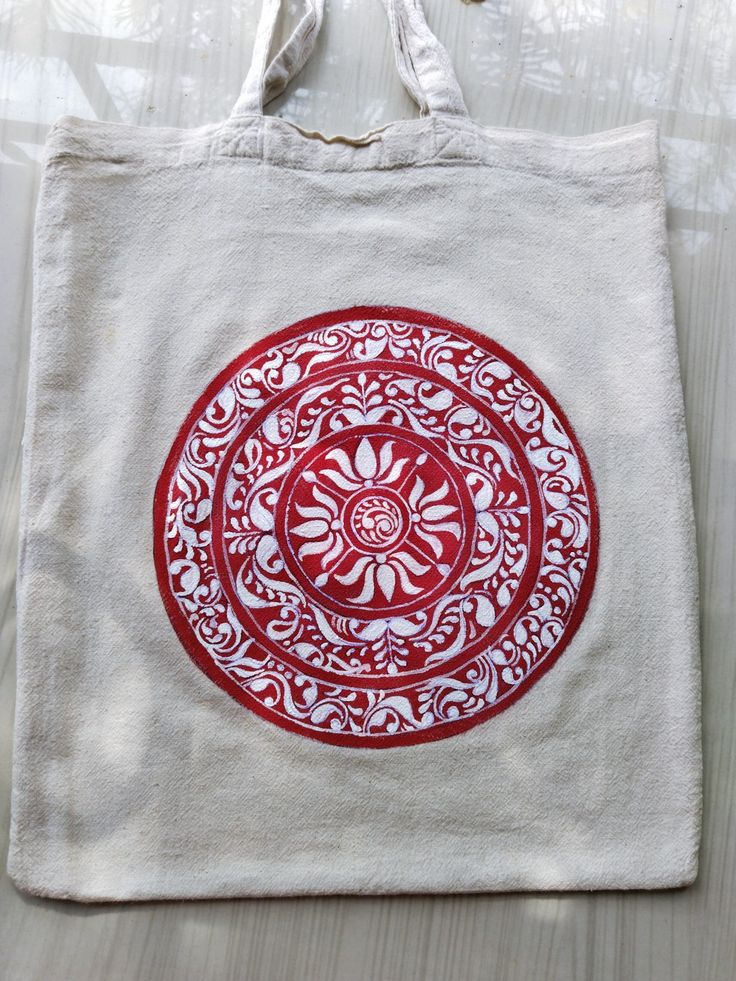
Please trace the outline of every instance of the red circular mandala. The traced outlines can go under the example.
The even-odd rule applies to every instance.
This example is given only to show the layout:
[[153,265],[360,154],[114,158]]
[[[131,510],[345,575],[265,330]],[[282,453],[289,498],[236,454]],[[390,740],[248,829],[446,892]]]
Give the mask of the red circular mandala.
[[161,595],[179,638],[198,666],[239,702],[283,728],[329,743],[378,748],[442,738],[470,728],[511,704],[558,659],[585,614],[595,577],[598,529],[594,490],[584,454],[566,418],[540,381],[512,355],[480,334],[437,316],[403,308],[369,307],[332,312],[300,322],[248,349],[215,379],[195,405],[179,433],[157,484],[154,505],[154,553]]

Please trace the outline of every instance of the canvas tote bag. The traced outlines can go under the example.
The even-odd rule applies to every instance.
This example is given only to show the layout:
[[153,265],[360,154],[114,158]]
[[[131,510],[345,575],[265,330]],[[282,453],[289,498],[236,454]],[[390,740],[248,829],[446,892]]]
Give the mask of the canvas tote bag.
[[481,127],[469,119],[446,53],[429,32],[418,0],[384,0],[399,71],[422,115],[353,138],[327,138],[262,112],[305,62],[321,23],[322,0],[311,0],[285,47],[268,61],[279,1],[266,1],[243,94],[227,122],[191,130],[142,128],[64,118],[51,131],[37,219],[32,367],[26,431],[18,598],[19,648],[10,873],[22,889],[49,896],[99,900],[333,893],[668,887],[690,883],[696,874],[700,819],[699,688],[693,521],[655,124],[648,122],[580,139]]

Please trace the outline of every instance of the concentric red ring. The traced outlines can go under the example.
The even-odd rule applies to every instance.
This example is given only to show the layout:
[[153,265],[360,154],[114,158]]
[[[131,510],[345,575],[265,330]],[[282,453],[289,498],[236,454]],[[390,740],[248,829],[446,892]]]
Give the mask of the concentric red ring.
[[[167,610],[185,648],[206,674],[248,708],[285,728],[329,743],[376,748],[443,738],[473,726],[511,704],[556,661],[579,625],[592,593],[597,558],[598,518],[592,481],[584,454],[567,420],[544,386],[520,361],[484,336],[439,317],[401,308],[367,307],[320,315],[271,335],[245,352],[218,376],[195,405],[176,439],[157,485],[154,504],[154,553],[161,592]],[[317,379],[327,383],[381,363],[380,358],[365,361],[366,337],[374,348],[393,344],[387,372],[402,362],[432,390],[441,388],[493,419],[493,440],[509,449],[527,491],[532,533],[522,575],[508,608],[497,618],[481,642],[462,643],[455,654],[420,671],[396,669],[397,674],[366,677],[309,663],[253,628],[252,611],[243,605],[231,581],[215,572],[227,566],[222,496],[227,471],[245,438],[303,382],[272,387],[260,404],[248,404],[251,367],[265,378],[264,364],[278,380],[286,377],[279,365],[293,363],[302,371],[306,362],[290,361],[303,348],[322,348],[324,360],[302,375],[306,387]],[[531,646],[517,663],[521,643],[513,638],[532,634],[547,596],[553,600],[543,636],[555,640],[535,655]],[[476,628],[483,627],[490,614],[481,611],[485,593],[471,584],[470,599],[459,604],[457,616],[474,615]],[[542,554],[556,534],[552,558],[564,587],[543,579]],[[409,361],[422,346],[443,345],[445,362]],[[465,363],[481,374],[487,361],[493,367],[487,378],[476,377],[472,386],[462,374]],[[554,430],[559,445],[545,449],[541,415]],[[559,513],[549,501],[565,501],[564,487],[570,486],[569,502]],[[515,643],[519,649],[504,668],[504,657]],[[336,357],[336,344],[347,339],[344,356]],[[207,439],[226,449],[201,450]],[[477,531],[488,545],[496,532]],[[201,489],[211,484],[216,489],[212,499]],[[512,542],[513,523],[502,532]],[[485,523],[492,529],[494,504]],[[553,480],[557,493],[544,495]],[[275,536],[263,532],[261,546]],[[279,516],[277,538],[285,533]]]

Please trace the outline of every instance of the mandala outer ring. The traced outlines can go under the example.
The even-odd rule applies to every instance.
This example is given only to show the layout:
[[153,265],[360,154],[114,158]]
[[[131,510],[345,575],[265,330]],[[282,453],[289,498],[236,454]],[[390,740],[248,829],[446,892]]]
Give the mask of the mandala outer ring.
[[[383,306],[358,306],[309,317],[267,335],[236,357],[216,376],[196,402],[179,430],[156,485],[153,504],[154,543],[153,552],[158,584],[164,606],[181,643],[196,665],[216,684],[242,705],[279,727],[323,743],[356,748],[385,748],[433,741],[459,734],[487,720],[512,705],[555,664],[576,633],[585,615],[594,587],[598,563],[599,515],[595,488],[586,456],[568,419],[548,389],[526,365],[501,345],[477,331],[437,315],[410,308]],[[306,333],[360,320],[391,321],[450,332],[494,355],[522,379],[552,409],[574,452],[585,488],[589,523],[589,549],[577,596],[571,613],[557,642],[529,671],[525,677],[499,699],[472,715],[424,728],[378,735],[359,735],[322,729],[317,731],[274,711],[238,684],[215,664],[195,633],[171,590],[165,539],[170,487],[192,427],[224,386],[253,360],[274,348]]]

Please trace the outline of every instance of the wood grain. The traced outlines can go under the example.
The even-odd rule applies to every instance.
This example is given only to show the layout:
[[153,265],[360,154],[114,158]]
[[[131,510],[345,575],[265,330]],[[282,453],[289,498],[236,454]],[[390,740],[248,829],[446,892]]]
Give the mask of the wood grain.
[[[0,885],[0,974],[11,981],[221,979],[348,981],[360,979],[526,981],[530,979],[652,981],[727,981],[736,977],[736,839],[734,835],[736,768],[734,621],[736,514],[736,369],[734,207],[736,196],[736,7],[731,0],[568,0],[425,1],[429,21],[451,51],[471,111],[480,122],[577,134],[655,116],[661,125],[679,339],[693,470],[701,571],[706,776],[702,870],[697,886],[681,892],[655,893],[256,901],[81,907],[22,896],[4,876]],[[8,826],[14,679],[14,580],[21,440],[28,355],[31,235],[41,149],[49,125],[61,112],[150,125],[198,125],[227,113],[246,69],[259,5],[257,0],[163,0],[0,0],[0,152],[0,260],[3,316],[0,331],[0,653],[2,820]],[[333,0],[314,59],[273,110],[312,129],[354,134],[414,111],[394,72],[383,14],[377,1]]]

